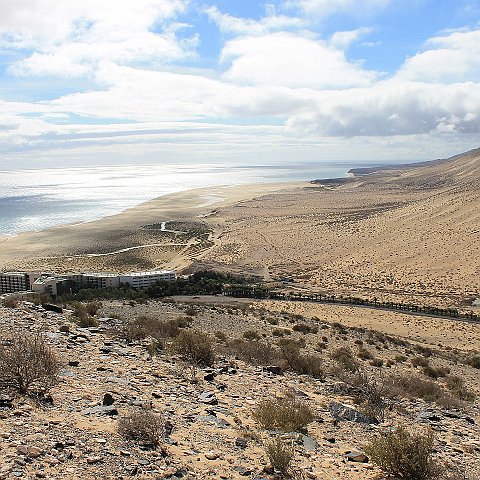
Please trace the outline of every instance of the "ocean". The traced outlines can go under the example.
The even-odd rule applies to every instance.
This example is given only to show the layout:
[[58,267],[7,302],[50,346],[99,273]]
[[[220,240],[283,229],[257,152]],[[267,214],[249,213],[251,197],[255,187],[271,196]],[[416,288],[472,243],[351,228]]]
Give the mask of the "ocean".
[[126,209],[165,194],[201,187],[255,183],[309,180],[321,178],[344,177],[350,168],[357,166],[371,166],[375,163],[340,163],[310,163],[290,165],[227,165],[221,164],[130,165],[60,168],[34,170],[0,171],[0,235],[13,235],[26,231],[37,231],[56,225],[86,222],[119,213]]

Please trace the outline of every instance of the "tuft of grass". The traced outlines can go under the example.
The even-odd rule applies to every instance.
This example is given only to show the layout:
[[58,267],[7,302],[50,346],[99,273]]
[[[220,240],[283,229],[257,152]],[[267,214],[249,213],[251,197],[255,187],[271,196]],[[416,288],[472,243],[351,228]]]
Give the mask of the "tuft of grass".
[[286,443],[279,436],[276,439],[266,444],[265,449],[268,458],[270,463],[274,469],[274,471],[284,476],[288,475],[290,470],[292,461],[294,457],[294,450],[293,446]]

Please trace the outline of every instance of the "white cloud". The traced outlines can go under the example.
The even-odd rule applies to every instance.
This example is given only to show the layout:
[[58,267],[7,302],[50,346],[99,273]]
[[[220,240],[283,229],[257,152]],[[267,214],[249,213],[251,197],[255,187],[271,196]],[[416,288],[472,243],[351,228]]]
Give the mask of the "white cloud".
[[91,72],[97,62],[107,59],[121,63],[167,61],[184,58],[192,54],[197,40],[195,36],[187,40],[179,40],[176,35],[175,16],[186,8],[188,0],[105,0],[100,2],[92,0],[20,0],[16,2],[0,0],[0,47],[32,51],[30,55],[14,63],[10,68],[13,73],[23,75],[52,75],[75,76],[84,75]]
[[239,18],[220,12],[216,6],[211,6],[204,9],[204,11],[212,21],[216,23],[222,32],[229,33],[247,35],[263,35],[275,31],[284,30],[294,28],[302,28],[305,24],[305,20],[295,17],[280,15],[276,15],[274,11],[271,12],[272,14],[257,20],[245,18]]
[[323,41],[305,38],[284,32],[280,32],[257,37],[248,37],[231,40],[225,44],[221,57],[222,62],[231,61],[231,66],[222,77],[226,80],[237,83],[256,85],[279,85],[292,87],[323,88],[342,88],[372,84],[376,77],[376,73],[362,69],[360,65],[348,62],[343,51],[332,47]]
[[346,12],[358,14],[362,14],[371,13],[389,4],[392,0],[285,0],[283,4],[285,9],[293,9],[301,12],[307,15],[313,15],[319,18],[324,18],[337,12]]
[[343,31],[335,32],[331,37],[329,43],[332,47],[340,49],[347,49],[351,44],[355,42],[360,38],[373,32],[373,28],[362,27],[357,29],[349,31]]
[[410,80],[415,80],[446,83],[473,80],[480,81],[480,29],[471,31],[457,31],[445,36],[434,37],[426,43],[430,48],[407,59],[398,73],[399,78]]

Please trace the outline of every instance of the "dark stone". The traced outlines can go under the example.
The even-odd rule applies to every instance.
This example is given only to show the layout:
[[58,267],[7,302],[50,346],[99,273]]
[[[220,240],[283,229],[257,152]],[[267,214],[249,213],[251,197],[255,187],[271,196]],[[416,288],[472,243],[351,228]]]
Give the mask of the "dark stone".
[[101,347],[99,347],[99,349],[100,353],[107,354],[111,353],[112,351],[113,350],[109,347],[103,346]]
[[167,420],[164,425],[165,433],[168,436],[170,436],[173,431],[174,427],[174,426],[171,422]]
[[211,373],[208,373],[204,375],[204,380],[207,381],[211,382],[212,381],[215,379],[215,375],[212,371]]
[[59,327],[59,331],[63,333],[69,333],[70,331],[70,327],[67,325],[63,325]]
[[57,313],[63,313],[63,308],[57,305],[46,303],[45,302],[42,306],[44,310],[51,311]]
[[252,470],[242,466],[237,466],[233,467],[233,471],[234,470],[240,474],[242,476],[249,476],[252,474]]
[[235,441],[235,445],[240,448],[244,449],[247,447],[248,441],[247,439],[241,437],[237,437]]
[[5,396],[1,396],[3,397],[0,397],[0,408],[13,408],[13,398]]
[[103,406],[98,406],[87,409],[83,411],[82,410],[82,414],[87,415],[108,416],[114,416],[118,415],[118,413],[117,409],[112,406],[105,406],[101,405]]
[[72,360],[68,362],[68,365],[72,367],[78,367],[80,362],[77,360]]
[[329,409],[334,419],[338,421],[343,421],[341,420],[356,422],[354,423],[373,424],[377,424],[379,423],[377,419],[367,416],[361,413],[351,406],[335,402],[329,404]]
[[114,401],[114,400],[113,396],[109,393],[105,393],[102,402],[103,407],[104,406],[109,406],[113,405]]
[[264,371],[271,373],[275,375],[281,375],[283,374],[283,370],[280,366],[270,365],[272,366],[268,366],[264,367]]
[[423,423],[436,423],[441,421],[441,416],[432,411],[423,411],[425,412],[421,412],[417,417],[416,420]]

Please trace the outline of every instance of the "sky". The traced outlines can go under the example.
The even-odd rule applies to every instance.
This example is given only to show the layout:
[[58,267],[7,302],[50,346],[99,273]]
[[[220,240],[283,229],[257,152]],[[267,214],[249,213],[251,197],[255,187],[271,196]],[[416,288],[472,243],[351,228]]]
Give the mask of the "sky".
[[0,0],[0,169],[144,163],[206,162],[239,163],[410,160],[442,158],[480,146],[480,0],[235,0]]

